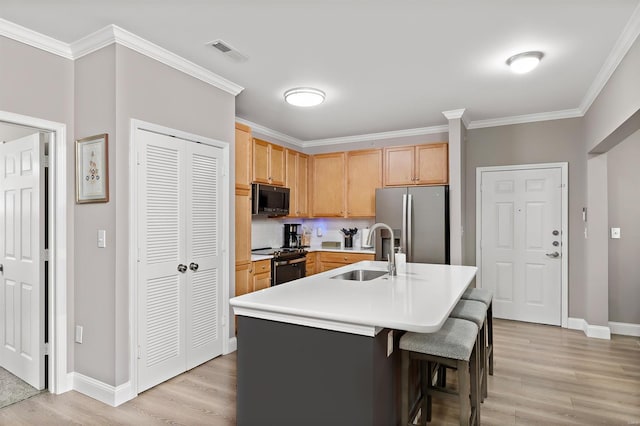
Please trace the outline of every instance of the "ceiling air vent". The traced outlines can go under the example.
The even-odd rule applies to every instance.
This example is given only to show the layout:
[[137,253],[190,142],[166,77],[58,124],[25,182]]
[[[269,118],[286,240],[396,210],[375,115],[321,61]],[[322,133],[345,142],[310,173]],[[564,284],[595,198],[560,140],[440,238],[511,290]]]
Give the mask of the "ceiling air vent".
[[209,43],[208,44],[218,50],[225,55],[225,56],[238,62],[243,62],[248,60],[248,57],[240,52],[228,43],[225,41],[219,39]]

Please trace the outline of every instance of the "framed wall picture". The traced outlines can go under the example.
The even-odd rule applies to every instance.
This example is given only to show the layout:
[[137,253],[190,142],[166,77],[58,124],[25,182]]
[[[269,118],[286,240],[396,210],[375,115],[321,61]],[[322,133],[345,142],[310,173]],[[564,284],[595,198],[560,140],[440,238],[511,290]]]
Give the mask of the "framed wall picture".
[[76,141],[76,203],[86,203],[109,202],[108,155],[108,134],[101,134],[77,140]]

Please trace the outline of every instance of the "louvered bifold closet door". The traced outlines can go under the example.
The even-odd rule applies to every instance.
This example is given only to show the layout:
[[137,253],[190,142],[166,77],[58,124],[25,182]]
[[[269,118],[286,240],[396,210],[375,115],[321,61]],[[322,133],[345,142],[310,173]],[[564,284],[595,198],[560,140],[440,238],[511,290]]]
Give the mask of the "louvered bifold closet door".
[[138,393],[185,371],[186,360],[185,331],[185,298],[188,273],[178,271],[178,266],[186,263],[186,204],[185,183],[186,167],[185,142],[179,139],[145,131],[138,131],[135,143],[141,143],[139,161],[138,189],[140,210],[138,214],[139,237],[138,318],[139,363],[138,374]]
[[187,356],[187,369],[190,369],[222,353],[222,339],[219,333],[222,312],[221,297],[219,293],[221,276],[221,256],[219,252],[221,231],[220,202],[221,188],[222,150],[208,145],[192,143],[187,143],[187,221],[187,257],[189,261],[189,277],[190,283],[187,287],[187,327],[186,334]]

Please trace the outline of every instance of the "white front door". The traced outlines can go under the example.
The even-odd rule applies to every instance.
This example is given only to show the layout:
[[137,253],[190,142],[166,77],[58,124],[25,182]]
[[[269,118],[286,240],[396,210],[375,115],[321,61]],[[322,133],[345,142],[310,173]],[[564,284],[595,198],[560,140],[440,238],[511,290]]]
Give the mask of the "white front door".
[[0,294],[0,307],[2,318],[0,357],[0,365],[37,389],[43,389],[45,384],[44,375],[44,269],[41,259],[41,251],[44,247],[44,227],[41,218],[44,207],[44,173],[40,166],[40,155],[43,150],[40,135],[36,133],[13,141],[3,142],[0,146],[0,218],[2,238],[0,252],[2,287]]
[[220,270],[221,224],[220,186],[222,165],[222,149],[152,132],[137,129],[135,140],[140,146],[138,185],[139,205],[138,319],[139,335],[138,393],[202,363],[222,353],[221,319],[222,315]]
[[498,171],[485,171],[481,173],[481,201],[478,206],[481,210],[480,245],[480,282],[482,287],[493,291],[493,316],[500,318],[555,325],[561,325],[562,283],[562,170],[554,167]]

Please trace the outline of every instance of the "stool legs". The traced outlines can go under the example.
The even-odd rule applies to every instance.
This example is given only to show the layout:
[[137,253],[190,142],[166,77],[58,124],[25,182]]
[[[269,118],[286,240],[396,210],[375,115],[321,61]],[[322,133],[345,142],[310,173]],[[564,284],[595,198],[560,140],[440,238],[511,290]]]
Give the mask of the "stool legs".
[[410,357],[408,351],[402,351],[401,358],[401,369],[400,373],[401,377],[401,426],[407,426],[409,422],[409,409],[410,411],[409,402],[409,371]]
[[494,360],[493,351],[493,329],[492,322],[493,318],[492,311],[492,303],[490,303],[488,307],[487,314],[487,319],[488,325],[487,323],[488,345],[489,371],[489,375],[493,375]]

